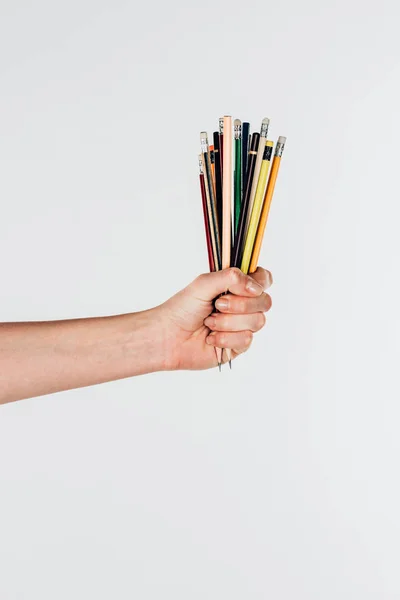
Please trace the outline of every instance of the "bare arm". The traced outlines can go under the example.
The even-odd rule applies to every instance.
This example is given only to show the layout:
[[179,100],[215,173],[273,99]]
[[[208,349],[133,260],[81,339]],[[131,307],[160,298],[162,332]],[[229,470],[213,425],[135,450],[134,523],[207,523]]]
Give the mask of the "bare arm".
[[0,403],[104,382],[160,370],[165,366],[162,335],[162,329],[158,327],[153,311],[109,317],[46,322],[0,324]]
[[[180,292],[160,306],[144,312],[108,317],[47,322],[17,323],[0,323],[0,404],[16,400],[163,370],[188,369],[206,369],[216,365],[215,347],[231,349],[234,358],[249,348],[254,333],[265,325],[264,313],[271,307],[270,297],[262,291],[272,284],[270,272],[260,269],[251,277],[243,274],[237,269],[228,269],[220,272],[202,275]],[[217,300],[218,312],[213,312],[213,300],[228,289],[230,293]]]

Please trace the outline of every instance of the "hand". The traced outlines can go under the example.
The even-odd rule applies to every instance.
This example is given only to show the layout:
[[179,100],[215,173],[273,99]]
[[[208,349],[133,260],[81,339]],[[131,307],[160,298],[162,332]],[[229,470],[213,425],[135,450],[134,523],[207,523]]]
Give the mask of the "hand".
[[[253,275],[246,275],[236,268],[201,275],[188,286],[159,307],[165,338],[167,360],[166,369],[170,370],[185,369],[207,369],[217,365],[215,347],[232,349],[232,359],[246,351],[250,346],[254,333],[260,330],[265,324],[265,313],[271,308],[271,297],[263,291],[272,285],[271,273],[259,267]],[[219,312],[214,311],[213,300],[226,291],[231,292],[217,300],[215,306]],[[226,362],[225,351],[222,360]]]
[[[260,268],[250,277],[233,268],[200,276],[186,288],[160,306],[141,312],[105,317],[42,322],[0,323],[0,403],[86,386],[162,370],[183,369],[206,369],[217,365],[215,347],[231,349],[233,358],[248,349],[254,332],[262,328],[265,323],[264,313],[271,307],[271,298],[263,291],[273,283],[270,273]],[[213,302],[217,298],[216,307],[221,312],[213,312]],[[228,291],[227,295],[219,296]]]

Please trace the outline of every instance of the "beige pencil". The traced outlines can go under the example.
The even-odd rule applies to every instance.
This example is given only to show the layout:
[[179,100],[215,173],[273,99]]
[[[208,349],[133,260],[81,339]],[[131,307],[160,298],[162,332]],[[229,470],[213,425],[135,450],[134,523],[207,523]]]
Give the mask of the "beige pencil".
[[232,118],[229,116],[224,116],[224,120],[223,129],[224,133],[223,142],[223,179],[222,202],[223,206],[222,215],[222,269],[230,268],[231,250],[231,226],[232,228],[231,217],[232,189]]
[[[231,259],[231,231],[232,225],[231,216],[232,194],[232,116],[224,116],[223,121],[223,179],[222,202],[222,269],[229,268]],[[228,359],[231,368],[231,349],[225,349],[226,355]]]

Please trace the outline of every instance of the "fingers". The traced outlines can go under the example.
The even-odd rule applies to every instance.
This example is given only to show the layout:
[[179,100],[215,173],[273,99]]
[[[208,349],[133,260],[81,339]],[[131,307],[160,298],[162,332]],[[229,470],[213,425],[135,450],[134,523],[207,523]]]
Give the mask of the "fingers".
[[[270,309],[272,304],[271,297],[262,291],[272,285],[272,277],[270,273],[260,267],[250,278],[257,286],[257,293],[249,294],[248,291],[253,287],[249,284],[248,277],[235,269],[226,269],[224,278],[233,277],[237,281],[227,287],[231,293],[217,299],[215,306],[219,312],[211,315],[205,319],[204,325],[212,331],[206,338],[206,343],[218,348],[230,349],[237,355],[247,351],[251,344],[254,333],[260,330],[265,325],[266,319],[264,313]],[[216,292],[214,287],[212,294],[213,297],[222,291]],[[245,293],[242,292],[244,284]],[[216,275],[222,275],[223,272]]]
[[238,354],[245,352],[250,347],[253,337],[253,333],[250,331],[242,331],[238,332],[211,332],[206,339],[207,344],[221,348],[228,348],[234,350]]
[[229,291],[233,294],[240,296],[252,298],[260,296],[267,287],[272,284],[272,275],[266,270],[259,268],[252,276],[243,274],[238,268],[230,268],[215,272],[201,275],[189,286],[194,295],[199,299],[208,302],[212,300],[222,293]]
[[266,322],[266,318],[263,312],[258,312],[253,314],[230,314],[214,313],[204,320],[204,325],[211,329],[211,330],[223,332],[238,332],[247,331],[256,332],[262,329]]
[[214,306],[222,313],[251,314],[253,313],[266,312],[271,309],[272,303],[271,297],[267,293],[262,293],[261,295],[252,298],[248,298],[241,296],[237,296],[230,294],[217,299]]

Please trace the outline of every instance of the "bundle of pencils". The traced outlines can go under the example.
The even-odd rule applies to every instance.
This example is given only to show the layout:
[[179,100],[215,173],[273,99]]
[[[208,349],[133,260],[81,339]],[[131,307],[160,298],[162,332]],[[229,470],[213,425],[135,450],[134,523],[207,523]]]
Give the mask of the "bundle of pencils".
[[[213,132],[213,145],[209,145],[207,132],[200,133],[201,152],[199,156],[200,182],[209,265],[210,272],[234,266],[240,268],[245,274],[255,272],[257,265],[286,138],[280,135],[273,151],[274,143],[267,139],[269,124],[269,118],[262,119],[260,132],[250,133],[250,124],[236,119],[232,124],[232,117],[226,116],[219,119],[219,131]],[[221,370],[222,356],[222,349],[216,349],[218,365]],[[231,367],[231,355],[227,348],[226,354]]]

